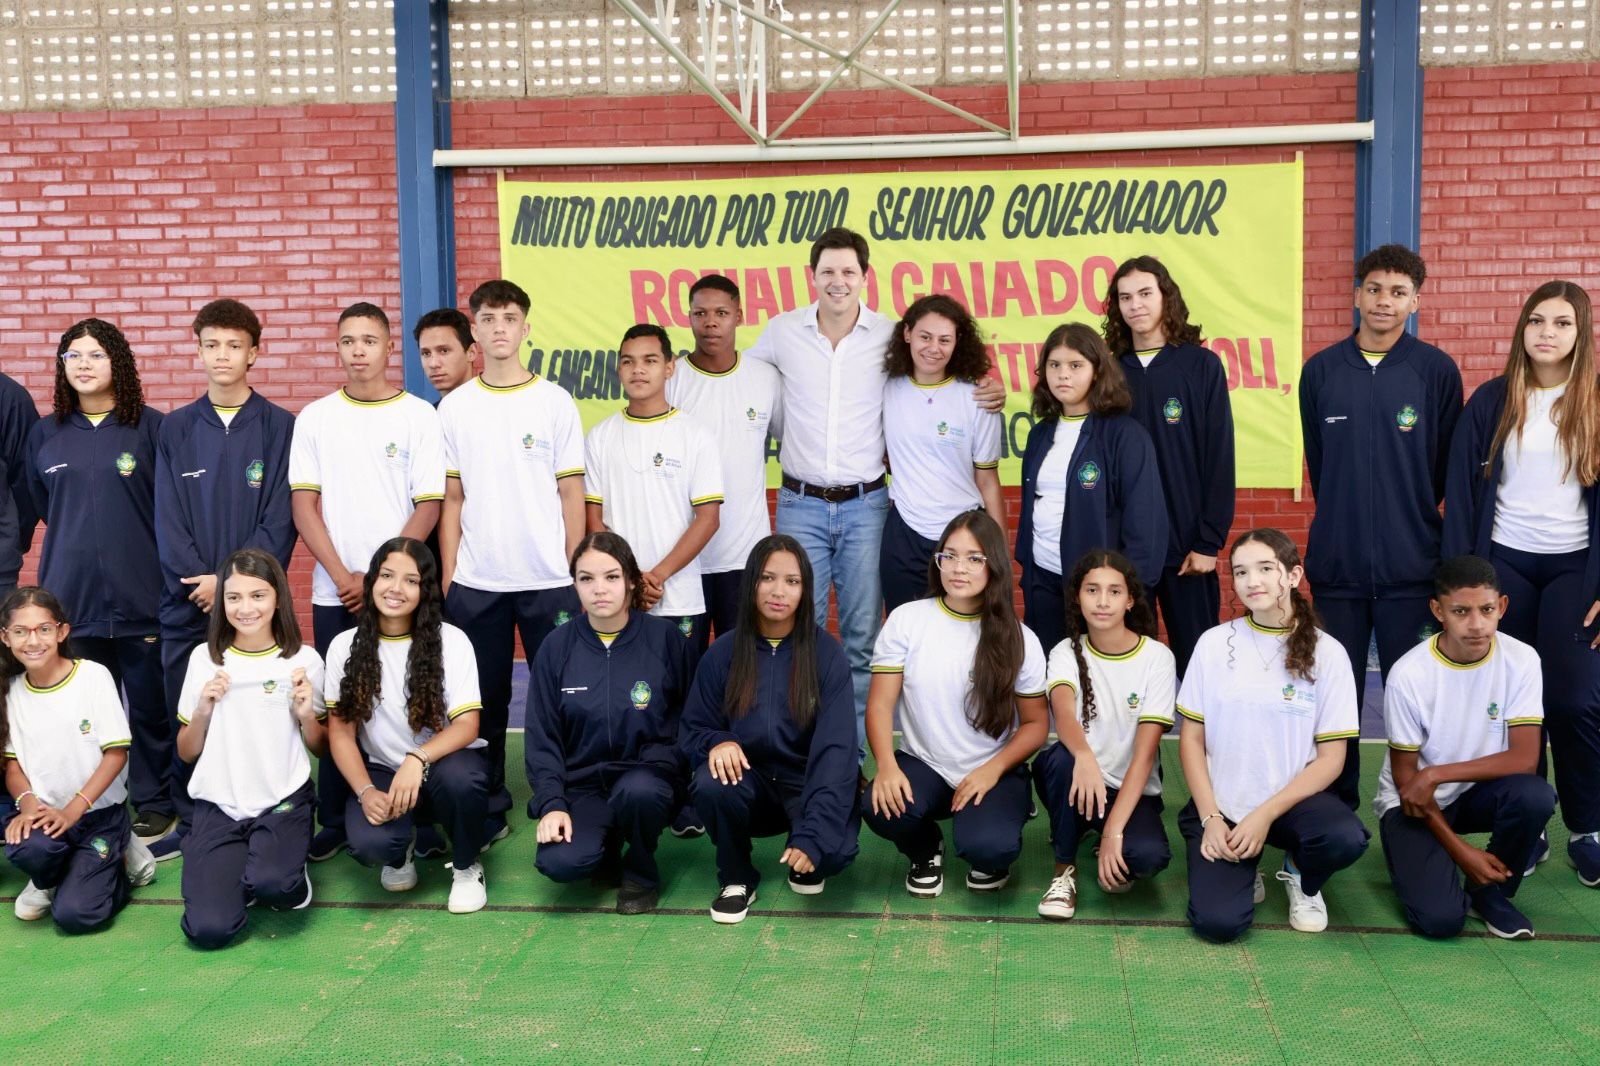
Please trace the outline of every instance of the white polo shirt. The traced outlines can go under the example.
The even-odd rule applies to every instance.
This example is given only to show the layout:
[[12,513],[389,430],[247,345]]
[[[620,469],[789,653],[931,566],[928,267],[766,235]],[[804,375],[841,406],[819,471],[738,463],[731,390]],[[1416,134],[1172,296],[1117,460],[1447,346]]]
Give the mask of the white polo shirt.
[[890,497],[904,523],[923,538],[937,540],[952,517],[983,506],[973,473],[976,468],[996,469],[1000,458],[1001,415],[981,410],[975,399],[975,384],[950,378],[933,385],[920,385],[910,375],[889,379],[884,392],[883,426],[891,474]]
[[[431,728],[414,733],[410,728],[406,692],[407,667],[412,641],[409,635],[400,637],[379,636],[380,686],[379,702],[368,721],[358,727],[359,748],[376,764],[397,771],[410,749],[422,745],[436,734]],[[441,624],[445,704],[449,721],[467,712],[482,710],[475,653],[465,633],[449,623]],[[336,634],[328,649],[326,677],[326,706],[331,710],[336,708],[356,629]],[[481,735],[466,747],[475,748],[487,745]]]
[[[601,505],[604,525],[627,540],[642,570],[649,571],[669,553],[688,528],[696,506],[723,501],[722,467],[715,441],[697,421],[674,407],[661,415],[642,419],[620,411],[592,428],[586,442],[586,501]],[[650,613],[672,617],[697,615],[706,612],[698,556],[666,581],[663,596]]]
[[690,415],[715,437],[720,451],[725,498],[721,508],[719,528],[700,556],[702,574],[742,570],[753,546],[772,531],[766,488],[766,441],[769,436],[781,439],[780,377],[771,364],[736,356],[735,365],[726,372],[714,373],[699,369],[687,358],[679,358],[677,370],[667,383],[667,401]]
[[855,327],[835,348],[818,330],[818,304],[777,315],[745,355],[775,365],[782,376],[784,428],[780,459],[784,472],[811,485],[842,486],[872,481],[884,473],[883,387],[887,379],[884,361],[896,322],[862,305]]
[[178,704],[178,722],[188,725],[206,684],[221,670],[229,675],[229,688],[213,710],[203,750],[196,761],[189,785],[189,796],[212,803],[236,821],[258,817],[297,791],[310,779],[310,762],[292,706],[292,677],[295,669],[304,669],[312,691],[312,705],[319,720],[327,717],[323,697],[323,663],[312,647],[305,645],[286,659],[278,646],[262,652],[245,652],[229,647],[220,666],[212,661],[207,643],[192,650]]
[[1035,484],[1032,536],[1034,564],[1040,568],[1056,575],[1065,573],[1060,555],[1060,541],[1072,458],[1087,416],[1060,416],[1051,446],[1042,461]]
[[[381,401],[357,401],[342,389],[307,405],[296,420],[289,461],[290,489],[319,492],[322,517],[341,563],[353,573],[366,573],[376,548],[399,533],[419,503],[444,499],[445,467],[439,418],[432,405],[405,391]],[[312,603],[334,607],[340,603],[334,583],[320,562],[313,571]]]
[[[7,694],[8,738],[5,755],[19,763],[39,801],[61,810],[98,770],[105,751],[132,745],[129,725],[114,681],[106,668],[88,659],[79,659],[63,681],[46,689],[34,688],[22,674],[12,679]],[[95,801],[91,809],[97,811],[121,804],[127,800],[126,766]]]
[[[1389,749],[1418,752],[1418,768],[1468,761],[1505,752],[1509,747],[1509,729],[1521,725],[1541,725],[1544,719],[1541,663],[1535,649],[1501,631],[1496,635],[1488,655],[1477,663],[1462,664],[1451,661],[1441,653],[1438,634],[1409,650],[1392,668],[1385,686],[1385,712]],[[1386,754],[1372,810],[1379,817],[1401,804],[1394,782],[1390,756]],[[1448,806],[1473,786],[1473,782],[1444,782],[1435,789],[1434,799],[1441,808]]]
[[1358,737],[1359,727],[1354,680],[1347,654],[1335,639],[1319,629],[1313,682],[1290,674],[1285,665],[1286,630],[1265,629],[1246,617],[1210,629],[1199,638],[1179,692],[1176,709],[1186,718],[1204,724],[1207,765],[1218,807],[1230,822],[1238,822],[1278,792],[1315,759],[1319,742]]
[[439,407],[447,475],[460,480],[464,498],[454,580],[470,588],[494,592],[548,589],[572,585],[566,553],[566,532],[557,484],[559,479],[584,475],[583,436],[578,410],[569,392],[539,376],[517,386],[495,387],[478,377],[446,396]]
[[[1141,723],[1155,723],[1165,728],[1173,725],[1176,688],[1175,660],[1171,651],[1161,642],[1141,636],[1135,647],[1120,655],[1101,654],[1086,637],[1083,641],[1083,651],[1095,700],[1095,717],[1084,727],[1087,741],[1108,787],[1120,789],[1132,759],[1136,733]],[[1081,725],[1084,699],[1080,672],[1070,639],[1056,645],[1049,657],[1047,688],[1051,693],[1059,686],[1069,687],[1075,699],[1074,714]],[[1152,769],[1141,794],[1159,797],[1162,789],[1160,775]]]
[[[930,597],[906,603],[891,613],[876,639],[871,672],[904,674],[896,713],[903,733],[900,749],[924,762],[952,787],[997,754],[1016,729],[1016,718],[1003,736],[995,739],[973,727],[969,714],[972,698],[972,675],[980,628],[979,616],[959,614],[947,607],[942,597]],[[1025,656],[1014,687],[1017,696],[1042,696],[1045,692],[1046,659],[1036,635],[1021,625]]]

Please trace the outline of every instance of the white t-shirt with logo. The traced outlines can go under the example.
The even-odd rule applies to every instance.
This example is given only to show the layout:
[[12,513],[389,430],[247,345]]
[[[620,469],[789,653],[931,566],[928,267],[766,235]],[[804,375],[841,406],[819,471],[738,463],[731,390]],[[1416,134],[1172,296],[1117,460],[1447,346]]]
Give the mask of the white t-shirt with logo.
[[908,375],[889,379],[884,392],[884,431],[891,475],[890,497],[904,523],[925,539],[937,540],[950,520],[958,514],[984,506],[974,478],[974,468],[996,469],[1000,458],[1001,414],[982,410],[975,400],[976,384],[949,378],[935,385],[921,385]]
[[584,474],[583,438],[578,409],[569,392],[539,376],[525,383],[502,388],[486,384],[480,376],[446,396],[439,407],[447,475],[460,480],[462,491],[461,536],[453,579],[470,588],[494,592],[550,589],[572,585],[566,553],[566,533],[557,480]]
[[[592,428],[585,446],[587,502],[601,505],[604,525],[626,539],[642,571],[649,571],[672,550],[689,526],[696,506],[723,501],[723,473],[716,442],[696,420],[673,407],[662,415],[641,419],[620,411]],[[666,581],[663,596],[650,613],[672,617],[691,616],[706,612],[698,556]]]
[[[1141,636],[1135,647],[1120,655],[1107,655],[1096,650],[1088,638],[1083,638],[1083,651],[1095,700],[1095,717],[1084,727],[1086,739],[1108,787],[1120,789],[1133,758],[1135,737],[1140,724],[1149,722],[1170,728],[1174,720],[1176,677],[1174,654],[1163,643]],[[1080,672],[1071,640],[1064,640],[1050,652],[1046,687],[1052,693],[1057,686],[1066,685],[1075,695],[1074,717],[1082,724],[1084,698]],[[1162,788],[1159,774],[1152,770],[1143,788],[1143,796],[1160,796]]]
[[[131,732],[117,688],[108,670],[90,659],[75,660],[66,679],[45,689],[34,688],[23,674],[12,679],[7,694],[8,737],[4,756],[18,761],[40,803],[62,810],[97,771],[106,750],[131,747]],[[126,765],[90,808],[97,811],[121,804],[127,800]]]
[[1340,644],[1326,632],[1318,631],[1313,682],[1290,674],[1285,664],[1286,630],[1266,629],[1245,617],[1214,627],[1200,637],[1181,685],[1176,706],[1181,715],[1204,725],[1207,766],[1218,807],[1228,820],[1238,822],[1278,792],[1314,760],[1319,742],[1358,737],[1359,726],[1354,679],[1347,655]]
[[212,803],[234,820],[254,819],[291,795],[310,779],[310,762],[292,706],[292,677],[295,669],[304,669],[312,691],[312,705],[319,720],[327,716],[323,698],[323,663],[312,647],[305,645],[286,659],[278,646],[260,653],[226,649],[222,666],[212,662],[208,645],[200,644],[191,653],[178,704],[178,721],[187,725],[200,701],[202,689],[219,671],[228,673],[230,687],[213,710],[203,749],[194,766],[189,786],[190,797]]
[[1072,458],[1082,431],[1086,416],[1059,417],[1052,444],[1041,464],[1034,488],[1036,495],[1033,514],[1033,556],[1035,566],[1058,576],[1064,572],[1060,552],[1060,541]]
[[[1474,664],[1459,664],[1442,655],[1438,634],[1411,649],[1395,663],[1385,684],[1385,713],[1389,749],[1418,752],[1418,768],[1468,761],[1498,754],[1509,749],[1509,730],[1516,725],[1541,725],[1544,719],[1541,663],[1534,648],[1502,632],[1496,635],[1488,656]],[[1386,755],[1372,809],[1379,818],[1401,803],[1394,783],[1390,755]],[[1473,782],[1448,782],[1438,785],[1433,795],[1440,808],[1447,807],[1473,786]]]
[[[941,596],[910,601],[892,612],[878,635],[871,666],[872,673],[903,673],[897,713],[903,736],[900,749],[924,762],[953,788],[1003,748],[1016,728],[1016,719],[1001,738],[993,738],[971,725],[972,676],[980,629],[979,616],[959,614],[948,607]],[[1019,696],[1042,696],[1045,692],[1046,658],[1036,635],[1021,625],[1025,655],[1013,690]]]
[[[439,418],[432,405],[404,391],[381,401],[357,401],[342,389],[307,405],[296,420],[289,461],[290,489],[319,491],[322,517],[340,561],[353,573],[365,574],[378,547],[399,534],[419,503],[444,499],[445,467]],[[335,584],[320,562],[313,572],[312,603],[324,606],[340,605]]]
[[1545,554],[1565,554],[1584,550],[1588,544],[1589,516],[1582,483],[1567,470],[1568,456],[1559,439],[1554,404],[1566,391],[1566,384],[1548,388],[1531,389],[1521,435],[1511,434],[1504,443],[1502,476],[1497,490],[1491,541],[1516,550]]

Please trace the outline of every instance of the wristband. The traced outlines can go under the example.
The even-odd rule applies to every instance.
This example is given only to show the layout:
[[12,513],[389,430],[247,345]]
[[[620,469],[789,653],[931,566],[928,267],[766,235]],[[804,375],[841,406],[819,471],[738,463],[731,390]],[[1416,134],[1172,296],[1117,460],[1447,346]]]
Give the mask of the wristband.
[[1202,831],[1211,819],[1221,817],[1221,811],[1216,811],[1201,819],[1200,824]]
[[422,781],[428,780],[431,764],[424,750],[420,746],[407,751],[407,757],[415,757],[422,765]]
[[357,792],[356,797],[359,804],[366,791],[376,789],[376,785],[370,782]]
[[20,804],[23,799],[29,796],[33,796],[37,799],[37,795],[33,790],[29,789],[15,797],[14,801],[20,808]]
[[81,790],[74,793],[75,797],[83,800],[86,805],[86,812],[93,807],[93,802]]

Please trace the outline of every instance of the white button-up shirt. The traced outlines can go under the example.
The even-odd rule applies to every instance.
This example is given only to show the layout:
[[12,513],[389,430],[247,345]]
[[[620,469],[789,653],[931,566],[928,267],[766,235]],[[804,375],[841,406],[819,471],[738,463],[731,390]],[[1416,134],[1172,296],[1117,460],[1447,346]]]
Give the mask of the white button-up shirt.
[[746,355],[774,364],[781,374],[784,423],[780,460],[784,472],[811,485],[840,486],[873,481],[884,473],[883,393],[886,381],[885,358],[896,322],[862,305],[855,328],[834,347],[819,331],[817,303],[782,314],[772,320]]

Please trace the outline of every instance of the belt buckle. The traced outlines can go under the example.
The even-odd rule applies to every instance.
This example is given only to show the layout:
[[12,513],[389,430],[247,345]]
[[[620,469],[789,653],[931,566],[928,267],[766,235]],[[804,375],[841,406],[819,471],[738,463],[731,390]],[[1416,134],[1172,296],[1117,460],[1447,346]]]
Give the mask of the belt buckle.
[[848,486],[831,486],[822,488],[817,491],[825,502],[836,503],[846,502],[855,498],[859,494],[857,485]]

